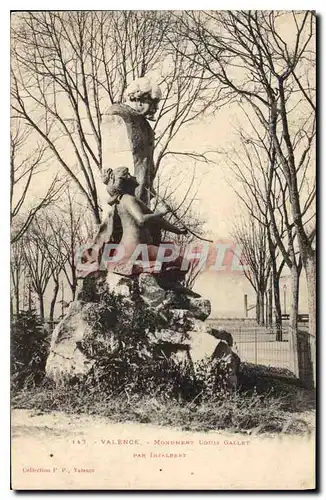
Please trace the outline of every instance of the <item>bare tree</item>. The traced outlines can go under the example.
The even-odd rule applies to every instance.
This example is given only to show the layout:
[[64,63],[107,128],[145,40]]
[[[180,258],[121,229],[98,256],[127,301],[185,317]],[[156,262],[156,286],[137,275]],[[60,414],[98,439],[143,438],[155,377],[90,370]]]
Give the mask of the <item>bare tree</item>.
[[60,287],[60,278],[65,269],[69,257],[63,250],[63,245],[57,245],[57,241],[64,241],[65,237],[65,230],[63,224],[57,217],[54,211],[54,206],[52,206],[52,211],[48,210],[42,213],[41,212],[41,217],[36,218],[34,225],[34,232],[37,236],[40,249],[45,258],[47,265],[50,270],[50,276],[53,288],[49,312],[49,321],[53,323],[55,308]]
[[176,21],[176,37],[183,35],[189,42],[185,54],[190,59],[201,57],[200,63],[210,77],[233,93],[234,99],[244,105],[256,117],[268,138],[268,143],[272,143],[279,167],[286,182],[289,196],[289,205],[303,266],[305,270],[308,288],[309,302],[310,334],[314,336],[316,332],[316,260],[314,244],[315,225],[307,225],[307,207],[313,207],[315,198],[315,184],[313,180],[306,199],[302,202],[298,172],[304,164],[305,170],[313,176],[313,151],[316,129],[315,80],[315,13],[310,11],[238,11],[216,12],[188,12]]
[[11,249],[10,269],[11,285],[11,290],[12,294],[11,297],[11,312],[15,311],[17,315],[20,311],[20,299],[22,290],[21,289],[22,280],[25,266],[23,248],[20,242],[17,241],[12,244]]
[[[249,120],[250,127],[248,131],[240,130],[241,146],[228,157],[233,171],[241,186],[241,190],[234,188],[238,196],[248,212],[249,216],[255,219],[266,228],[270,255],[274,290],[274,299],[276,311],[276,323],[279,341],[281,337],[282,328],[279,281],[285,264],[291,270],[292,284],[292,297],[291,324],[295,332],[297,328],[299,297],[299,281],[302,265],[296,242],[295,227],[288,209],[289,201],[289,195],[286,181],[278,164],[273,145],[268,145],[268,137]],[[304,175],[303,176],[300,189],[305,188]]]
[[34,143],[32,135],[32,130],[23,125],[21,121],[12,119],[12,130],[10,136],[11,153],[10,164],[11,169],[10,204],[10,213],[12,228],[11,240],[13,244],[20,239],[28,229],[34,217],[40,209],[44,208],[50,204],[57,196],[61,186],[57,176],[53,179],[43,196],[31,205],[29,195],[33,179],[37,173],[40,173],[42,166],[49,165],[50,158],[47,154],[47,147],[38,142],[31,150],[30,145]]
[[49,284],[52,277],[57,278],[56,269],[61,266],[56,260],[55,256],[50,255],[48,240],[49,236],[46,229],[44,214],[43,217],[35,216],[33,221],[30,225],[28,230],[21,241],[26,269],[30,281],[31,287],[37,296],[39,303],[39,315],[42,322],[45,320],[45,305],[44,300],[45,292]]
[[101,208],[99,204],[96,182],[97,173],[102,167],[102,142],[111,139],[102,137],[101,122],[103,111],[110,104],[121,101],[125,89],[130,80],[153,71],[160,74],[164,97],[155,127],[156,135],[156,172],[166,156],[185,154],[200,160],[204,156],[196,152],[177,150],[174,141],[181,128],[204,112],[212,102],[217,107],[218,93],[211,89],[211,82],[202,79],[202,71],[196,61],[190,61],[168,43],[166,35],[171,16],[169,12],[146,11],[112,11],[108,12],[84,11],[69,11],[65,12],[45,11],[14,14],[12,30],[12,105],[15,113],[26,121],[37,133],[52,152],[55,159],[82,193],[93,213],[96,223],[101,222]]
[[268,238],[266,228],[253,218],[248,221],[243,219],[241,223],[235,224],[232,235],[235,240],[241,245],[242,253],[241,257],[248,268],[244,267],[244,274],[256,292],[256,320],[259,325],[265,325],[265,295],[271,270],[270,265],[270,259],[268,245]]
[[71,291],[72,299],[74,301],[77,287],[77,280],[76,257],[79,247],[85,243],[93,237],[95,230],[90,211],[85,210],[84,206],[77,202],[78,198],[76,194],[72,194],[69,184],[61,198],[60,204],[54,204],[52,214],[47,216],[47,225],[51,235],[49,246],[61,262],[61,271],[67,282]]

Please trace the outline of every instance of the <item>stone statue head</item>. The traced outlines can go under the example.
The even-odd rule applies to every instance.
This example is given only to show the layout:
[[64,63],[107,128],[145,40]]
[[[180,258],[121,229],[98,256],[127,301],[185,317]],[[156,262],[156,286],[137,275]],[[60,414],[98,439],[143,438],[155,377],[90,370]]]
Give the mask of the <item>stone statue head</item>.
[[112,205],[119,202],[120,197],[125,194],[135,195],[135,190],[138,185],[137,179],[131,175],[127,167],[119,167],[115,169],[107,168],[103,169],[102,174],[102,178],[103,182],[107,185],[107,191],[110,196],[108,204]]
[[158,108],[158,104],[162,97],[162,93],[160,87],[154,82],[145,77],[141,77],[133,81],[127,88],[124,95],[126,104],[127,104],[140,114],[141,114],[150,120],[154,120],[155,114]]

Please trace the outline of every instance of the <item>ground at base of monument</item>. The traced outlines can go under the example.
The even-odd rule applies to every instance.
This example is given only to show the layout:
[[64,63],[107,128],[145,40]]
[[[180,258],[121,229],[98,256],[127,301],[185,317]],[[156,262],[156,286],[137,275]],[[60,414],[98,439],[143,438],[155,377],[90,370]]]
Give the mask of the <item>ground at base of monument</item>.
[[[268,368],[242,364],[240,371],[240,382],[242,388],[229,394],[216,395],[215,399],[207,399],[198,403],[198,400],[179,402],[172,398],[164,397],[164,394],[158,395],[131,394],[123,390],[113,396],[94,391],[82,391],[77,387],[54,387],[49,384],[28,390],[18,390],[13,393],[12,400],[13,408],[24,409],[45,415],[54,411],[77,415],[101,416],[117,422],[136,422],[194,431],[224,430],[247,434],[257,433],[292,434],[311,434],[314,429],[315,392],[298,386],[293,379],[285,379],[274,373],[268,377]],[[249,387],[254,385],[256,389],[249,391]]]

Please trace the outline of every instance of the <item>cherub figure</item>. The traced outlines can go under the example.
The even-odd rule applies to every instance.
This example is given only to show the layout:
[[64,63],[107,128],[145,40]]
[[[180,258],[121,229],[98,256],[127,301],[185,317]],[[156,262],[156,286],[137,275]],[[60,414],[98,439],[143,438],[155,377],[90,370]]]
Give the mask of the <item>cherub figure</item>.
[[[135,191],[138,186],[137,177],[131,176],[127,167],[119,167],[114,170],[110,168],[105,169],[102,174],[103,182],[107,185],[108,203],[112,208],[110,215],[101,225],[94,241],[94,247],[105,249],[105,243],[117,243],[122,247],[123,257],[118,262],[110,264],[110,271],[125,275],[136,275],[146,272],[152,274],[165,275],[169,272],[173,277],[172,281],[182,280],[188,270],[181,270],[182,256],[170,262],[165,262],[158,271],[157,266],[157,257],[159,246],[161,242],[161,229],[177,234],[185,234],[186,230],[177,227],[163,218],[169,210],[154,213],[144,202],[135,195]],[[135,252],[140,245],[146,248],[148,258],[143,266],[138,264],[134,265]]]

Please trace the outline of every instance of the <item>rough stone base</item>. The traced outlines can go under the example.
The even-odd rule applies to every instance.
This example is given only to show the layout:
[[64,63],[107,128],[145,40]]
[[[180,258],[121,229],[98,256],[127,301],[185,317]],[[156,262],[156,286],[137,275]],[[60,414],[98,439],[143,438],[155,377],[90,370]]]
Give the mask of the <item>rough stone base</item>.
[[152,357],[165,355],[191,367],[197,362],[202,360],[215,361],[219,359],[228,364],[229,370],[228,387],[234,389],[237,383],[239,359],[232,349],[232,336],[227,332],[210,328],[204,321],[210,312],[210,302],[201,298],[184,295],[178,292],[163,289],[158,286],[153,276],[142,274],[138,279],[120,276],[112,273],[100,273],[83,279],[80,283],[76,299],[70,306],[66,315],[53,332],[49,357],[46,364],[46,375],[58,384],[84,377],[95,369],[101,356],[122,356],[126,333],[133,341],[133,322],[136,317],[144,322],[142,346]]

